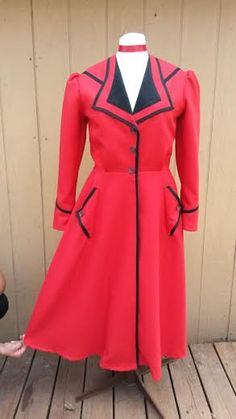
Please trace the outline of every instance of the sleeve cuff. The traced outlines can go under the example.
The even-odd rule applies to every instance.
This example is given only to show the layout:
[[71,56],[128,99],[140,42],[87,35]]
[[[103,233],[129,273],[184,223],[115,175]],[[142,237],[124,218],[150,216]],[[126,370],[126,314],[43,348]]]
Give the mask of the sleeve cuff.
[[196,206],[196,207],[189,209],[182,208],[182,226],[183,230],[192,231],[198,231],[199,225],[199,206]]
[[64,231],[70,218],[71,214],[73,209],[67,209],[60,207],[58,203],[56,200],[55,205],[53,221],[53,226],[52,224],[53,229],[57,230]]

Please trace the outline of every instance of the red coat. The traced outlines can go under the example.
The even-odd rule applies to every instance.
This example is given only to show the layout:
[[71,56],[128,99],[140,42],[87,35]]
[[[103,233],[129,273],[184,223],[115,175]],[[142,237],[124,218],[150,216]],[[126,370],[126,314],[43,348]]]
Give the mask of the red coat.
[[[115,54],[89,67],[81,73],[73,73],[68,77],[65,89],[61,121],[59,175],[53,223],[53,228],[63,232],[35,304],[25,335],[25,344],[36,349],[57,353],[70,360],[79,360],[94,354],[100,355],[100,367],[112,370],[135,370],[141,364],[149,366],[153,380],[161,379],[161,358],[165,356],[179,358],[187,357],[184,239],[183,230],[197,231],[199,210],[199,161],[200,90],[198,81],[194,71],[184,69],[150,54],[134,112],[131,108]],[[76,182],[85,144],[87,125],[89,132],[90,149],[94,165],[76,199]],[[169,167],[173,144],[176,148],[176,162],[181,184],[180,193]]]

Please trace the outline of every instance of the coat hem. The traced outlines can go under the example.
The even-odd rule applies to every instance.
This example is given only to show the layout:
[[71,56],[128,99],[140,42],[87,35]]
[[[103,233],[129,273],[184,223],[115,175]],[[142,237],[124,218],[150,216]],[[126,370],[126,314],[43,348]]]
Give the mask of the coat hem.
[[103,368],[116,371],[131,371],[136,370],[136,364],[131,365],[120,366],[122,365],[116,366],[118,365],[112,365],[114,366],[109,365],[102,361],[102,359],[101,358],[99,365],[102,369]]
[[[70,355],[55,349],[49,349],[44,346],[36,345],[30,343],[27,338],[27,343],[25,343],[25,347],[30,347],[31,349],[43,351],[56,354],[70,361],[78,361],[83,360],[91,356],[95,355],[99,357],[99,367],[102,368],[113,371],[132,371],[137,370],[135,363],[130,365],[129,364],[123,365],[109,365],[102,360],[103,355],[101,353],[95,352],[88,353],[87,355]],[[171,351],[168,353],[161,354],[161,358],[168,357],[176,359],[180,359],[185,358],[188,356],[187,352],[182,353],[178,354],[179,353],[172,353]],[[162,368],[159,374],[154,372],[146,361],[138,365],[146,365],[150,370],[151,377],[155,381],[159,381],[162,376]]]
[[25,346],[35,350],[38,350],[53,353],[71,361],[79,361],[91,356],[96,355],[100,358],[99,363],[99,367],[107,369],[120,371],[125,370],[136,370],[136,364],[128,365],[123,366],[109,365],[102,361],[103,354],[96,352],[92,352],[85,355],[70,355],[66,353],[59,350],[54,349],[50,349],[44,346],[36,345],[33,344],[29,342],[27,338],[27,344],[25,341]]

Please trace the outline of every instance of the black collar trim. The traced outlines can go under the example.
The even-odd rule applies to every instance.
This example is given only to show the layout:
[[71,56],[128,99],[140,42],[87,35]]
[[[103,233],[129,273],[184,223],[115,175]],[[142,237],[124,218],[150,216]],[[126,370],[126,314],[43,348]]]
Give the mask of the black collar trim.
[[164,80],[160,63],[158,58],[156,57],[155,57],[159,70],[161,81],[164,88],[166,92],[167,96],[169,100],[170,106],[163,108],[160,109],[147,115],[147,116],[141,118],[136,121],[138,123],[140,123],[149,118],[162,112],[164,112],[169,111],[174,109],[174,106],[169,92]]
[[101,84],[105,83],[104,82],[91,73],[86,70],[82,72],[82,73],[87,75],[96,81]]
[[165,83],[177,73],[181,68],[180,67],[176,67],[175,70],[172,71],[168,76],[164,78],[164,81]]
[[110,57],[108,57],[107,62],[106,68],[106,72],[104,80],[101,84],[101,86],[98,91],[96,95],[93,103],[92,106],[93,109],[96,110],[103,112],[122,122],[131,127],[136,125],[133,124],[129,121],[119,116],[108,110],[101,107],[96,106],[96,104],[103,88],[103,87],[105,84],[109,74],[110,64]]
[[[86,71],[87,75],[93,78],[101,84],[101,85],[97,93],[91,106],[95,110],[100,111],[122,122],[131,127],[138,128],[134,123],[139,124],[148,119],[162,112],[173,110],[174,106],[169,92],[167,87],[165,81],[170,78],[170,74],[164,79],[162,72],[161,66],[158,58],[156,56],[155,59],[157,64],[161,82],[168,98],[170,106],[165,107],[153,112],[148,114],[140,119],[135,120],[133,124],[130,120],[126,119],[103,107],[96,105],[100,95],[106,82],[109,75],[110,67],[110,61],[111,57],[107,57],[106,70],[104,81],[102,81],[95,76],[90,73]],[[171,74],[172,76],[177,72],[179,68],[174,70]],[[149,77],[148,70],[148,66],[145,74],[147,78]],[[159,94],[155,86],[156,98]],[[128,112],[131,116],[133,113]],[[137,107],[134,111],[137,112]],[[146,103],[145,106],[149,106]],[[111,99],[110,93],[109,98]],[[115,74],[119,76],[119,74]],[[141,98],[141,92],[140,95]],[[140,101],[139,104],[140,107]]]

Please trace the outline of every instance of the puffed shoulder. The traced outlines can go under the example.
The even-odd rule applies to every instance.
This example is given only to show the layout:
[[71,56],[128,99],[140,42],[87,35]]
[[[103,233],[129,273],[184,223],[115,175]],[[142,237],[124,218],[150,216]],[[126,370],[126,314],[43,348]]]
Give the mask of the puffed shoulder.
[[188,91],[192,91],[193,89],[199,96],[200,92],[200,84],[198,78],[196,74],[193,70],[186,70],[185,90],[185,94],[186,92],[188,95]]
[[184,110],[187,110],[186,109],[190,103],[194,104],[195,107],[200,107],[200,84],[197,76],[194,70],[185,70],[185,80],[183,96],[185,105],[184,106]]
[[70,74],[69,75],[66,80],[64,94],[65,98],[65,102],[71,101],[74,100],[78,100],[80,95],[80,86],[79,79],[80,75],[78,72],[74,72]]
[[70,74],[68,78],[69,81],[75,78],[79,78],[80,74],[78,72],[74,72]]

